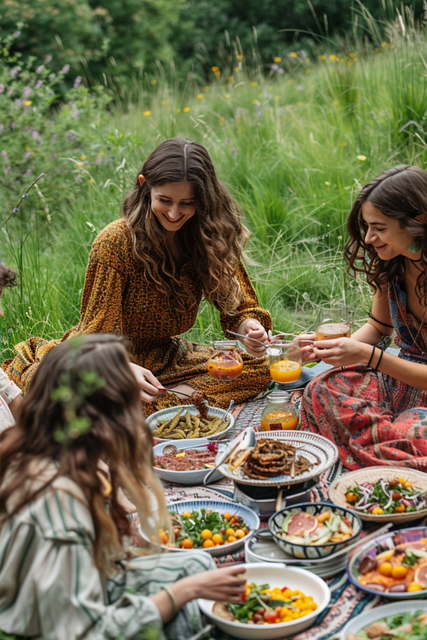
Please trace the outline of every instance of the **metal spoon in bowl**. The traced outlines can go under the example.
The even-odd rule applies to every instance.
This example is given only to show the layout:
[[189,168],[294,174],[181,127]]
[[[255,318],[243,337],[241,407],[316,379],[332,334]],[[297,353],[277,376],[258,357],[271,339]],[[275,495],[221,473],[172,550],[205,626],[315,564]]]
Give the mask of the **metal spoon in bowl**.
[[228,460],[230,456],[238,450],[243,449],[254,449],[256,444],[256,437],[254,429],[249,426],[242,434],[241,438],[238,439],[236,443],[231,442],[231,447],[227,447],[223,453],[220,456],[214,468],[212,468],[204,478],[203,483],[205,485],[207,485],[209,479],[212,475],[222,464]]
[[208,443],[190,446],[179,449],[173,444],[168,444],[164,446],[161,455],[165,455],[176,454],[180,453],[189,449],[193,449],[207,447],[207,448],[211,445],[215,446],[215,450],[212,446],[212,450],[215,451],[216,449],[216,443],[210,443],[212,442]]
[[266,349],[268,347],[264,343],[258,340],[253,338],[246,335],[241,334],[228,330],[226,332],[232,335],[240,337],[244,339],[248,339],[253,341],[256,342],[261,345]]

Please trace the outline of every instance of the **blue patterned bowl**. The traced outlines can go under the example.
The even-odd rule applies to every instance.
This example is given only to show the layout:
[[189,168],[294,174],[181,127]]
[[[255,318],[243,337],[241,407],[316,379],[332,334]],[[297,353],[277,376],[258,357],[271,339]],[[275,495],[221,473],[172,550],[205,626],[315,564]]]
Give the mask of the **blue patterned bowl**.
[[[415,543],[423,539],[427,539],[427,527],[418,527],[389,532],[382,535],[368,542],[353,554],[347,566],[347,572],[349,580],[358,588],[370,594],[378,595],[379,591],[364,586],[359,583],[360,572],[359,568],[363,559],[368,556],[374,558],[381,552],[394,549],[399,544],[411,542]],[[427,595],[427,589],[416,592],[381,592],[381,596],[389,599],[400,600],[407,600],[417,598],[421,598],[425,599]]]
[[[271,517],[268,522],[268,527],[273,536],[274,540],[282,550],[295,557],[310,559],[326,557],[355,541],[359,535],[362,529],[362,522],[358,515],[351,510],[336,506],[327,502],[318,502],[316,503],[301,503],[289,508],[278,512]],[[309,545],[295,544],[287,541],[276,534],[282,530],[282,526],[285,519],[289,514],[297,514],[303,511],[314,516],[326,511],[330,511],[335,514],[345,517],[350,521],[353,533],[347,540],[339,542],[331,542],[321,545]]]

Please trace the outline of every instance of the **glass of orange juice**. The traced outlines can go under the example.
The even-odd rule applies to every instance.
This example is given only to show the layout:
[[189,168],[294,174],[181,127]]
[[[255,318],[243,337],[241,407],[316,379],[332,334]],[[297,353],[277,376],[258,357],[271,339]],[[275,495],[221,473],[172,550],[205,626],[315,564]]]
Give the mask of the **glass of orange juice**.
[[238,348],[238,341],[225,340],[214,342],[215,353],[210,357],[207,363],[207,369],[209,374],[214,378],[221,381],[231,381],[237,378],[241,373],[243,369],[243,360]]
[[344,305],[337,304],[327,308],[321,308],[317,315],[315,332],[317,341],[324,340],[335,339],[343,337],[351,337],[351,329],[354,312]]
[[273,380],[280,383],[285,383],[294,382],[300,378],[302,367],[302,357],[300,344],[298,339],[290,340],[285,340],[280,338],[276,338],[271,341],[267,349],[267,353],[269,360],[270,370],[270,374]]

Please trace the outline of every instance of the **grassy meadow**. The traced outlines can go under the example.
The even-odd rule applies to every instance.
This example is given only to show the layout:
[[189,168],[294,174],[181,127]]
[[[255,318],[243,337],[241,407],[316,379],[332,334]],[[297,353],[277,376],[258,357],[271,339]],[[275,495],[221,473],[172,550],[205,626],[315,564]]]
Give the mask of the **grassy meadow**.
[[[348,211],[360,186],[382,171],[399,163],[427,165],[427,35],[402,18],[377,33],[377,25],[371,24],[373,44],[350,36],[338,46],[325,40],[316,59],[310,59],[296,47],[287,60],[276,59],[268,77],[247,66],[240,52],[222,69],[213,68],[211,84],[178,86],[161,67],[156,80],[135,86],[131,96],[121,95],[119,89],[114,90],[115,103],[82,108],[69,129],[70,104],[54,112],[55,127],[66,127],[67,146],[61,149],[45,136],[43,147],[24,147],[21,153],[34,154],[28,187],[37,173],[46,172],[19,207],[19,214],[11,214],[23,191],[18,180],[2,192],[0,259],[20,270],[19,287],[4,293],[5,318],[0,325],[2,359],[10,356],[13,345],[31,335],[56,339],[77,322],[88,254],[95,236],[107,224],[120,216],[120,204],[150,151],[162,140],[178,135],[202,142],[208,148],[220,176],[243,208],[251,235],[248,246],[249,270],[262,305],[271,311],[276,330],[297,331],[311,328],[317,307],[332,300],[344,300],[356,309],[356,321],[362,322],[370,308],[370,292],[365,283],[347,277],[342,257]],[[217,314],[208,304],[202,304],[196,326],[189,332],[192,339],[208,341],[221,334]],[[13,149],[2,147],[11,156]]]

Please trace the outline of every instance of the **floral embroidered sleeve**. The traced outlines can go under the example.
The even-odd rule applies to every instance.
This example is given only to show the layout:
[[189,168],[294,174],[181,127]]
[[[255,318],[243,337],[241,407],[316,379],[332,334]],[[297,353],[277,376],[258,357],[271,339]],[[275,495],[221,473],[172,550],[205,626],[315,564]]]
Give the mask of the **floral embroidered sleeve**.
[[220,320],[224,333],[227,338],[233,337],[226,333],[227,329],[236,332],[241,323],[247,319],[257,319],[266,330],[270,330],[272,325],[270,313],[260,307],[255,290],[245,268],[240,264],[237,276],[245,299],[237,310],[235,314],[231,315],[220,312]]

